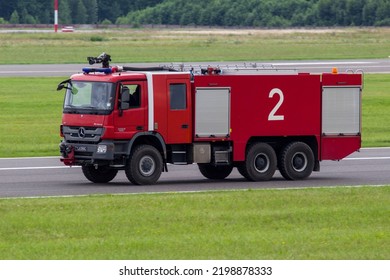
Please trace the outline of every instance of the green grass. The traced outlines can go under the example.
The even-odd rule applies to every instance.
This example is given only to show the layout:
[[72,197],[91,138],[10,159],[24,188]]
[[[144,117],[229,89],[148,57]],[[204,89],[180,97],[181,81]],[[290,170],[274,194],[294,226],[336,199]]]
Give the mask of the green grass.
[[378,187],[278,190],[261,190],[214,192],[187,194],[174,193],[150,195],[97,196],[66,198],[11,199],[0,199],[0,259],[364,259],[390,259],[390,222],[389,215],[390,187]]
[[61,81],[61,78],[0,78],[1,87],[0,88],[0,144],[0,157],[33,156],[45,156],[58,154],[58,145],[60,141],[59,128],[61,121],[62,112],[63,92],[56,92],[56,85]]
[[323,59],[385,58],[390,55],[390,28],[368,28],[364,29],[354,28],[307,30],[300,29],[292,30],[260,30],[200,29],[129,29],[77,31],[73,33],[24,33],[0,34],[1,64],[86,63],[86,56],[95,56],[104,51],[112,56],[114,63],[139,62],[178,62],[201,61],[253,61],[276,60]]
[[[56,92],[56,85],[67,77],[56,77],[54,78],[0,78],[1,85],[0,90],[0,136],[0,157],[41,156],[51,156],[59,154],[58,145],[60,141],[59,128],[61,121],[63,96],[63,92]],[[390,146],[390,115],[388,111],[390,107],[390,74],[371,74],[365,76],[365,86],[363,92],[362,116],[363,126],[363,147],[371,147]]]
[[368,147],[377,147],[390,146],[390,116],[389,112],[390,104],[390,74],[375,75],[371,74],[369,75],[365,75],[365,83],[363,91],[362,106],[362,122],[363,126],[362,130],[363,146]]

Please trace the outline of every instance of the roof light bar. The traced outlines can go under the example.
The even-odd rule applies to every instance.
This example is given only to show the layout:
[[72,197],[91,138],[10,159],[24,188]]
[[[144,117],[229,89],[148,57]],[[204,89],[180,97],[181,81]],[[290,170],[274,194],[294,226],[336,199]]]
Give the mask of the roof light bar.
[[86,68],[82,68],[82,71],[86,74],[88,74],[92,72],[99,73],[110,74],[117,71],[113,70],[115,69],[109,68],[94,68],[84,67]]

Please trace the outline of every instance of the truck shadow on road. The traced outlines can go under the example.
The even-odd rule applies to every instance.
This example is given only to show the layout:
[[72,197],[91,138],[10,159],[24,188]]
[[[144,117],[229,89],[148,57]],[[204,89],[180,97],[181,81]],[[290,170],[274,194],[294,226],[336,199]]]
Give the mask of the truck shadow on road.
[[[292,188],[315,187],[332,186],[343,185],[339,178],[315,177],[299,181],[290,181],[286,180],[280,176],[268,181],[256,182],[249,181],[244,178],[239,177],[235,178],[229,178],[222,180],[211,180],[202,178],[189,180],[181,179],[176,180],[168,179],[162,179],[153,185],[134,185],[124,179],[125,180],[120,179],[106,184],[96,184],[86,181],[77,183],[78,187],[99,191],[103,190],[116,193],[117,192],[136,192],[188,192],[195,191],[241,189],[259,189],[268,188],[272,189],[279,188]],[[74,185],[74,182],[66,185]]]

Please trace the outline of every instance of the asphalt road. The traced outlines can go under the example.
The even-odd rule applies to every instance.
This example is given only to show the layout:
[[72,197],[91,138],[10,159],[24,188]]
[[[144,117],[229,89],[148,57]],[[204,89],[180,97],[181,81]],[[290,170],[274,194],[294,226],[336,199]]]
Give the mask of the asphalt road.
[[119,172],[116,178],[110,184],[93,184],[85,179],[79,167],[64,167],[57,157],[41,158],[26,158],[0,159],[0,197],[26,197],[104,194],[138,193],[153,192],[190,192],[208,190],[279,188],[292,188],[334,186],[390,185],[390,148],[373,148],[369,149],[363,149],[341,161],[322,161],[320,172],[313,172],[312,176],[302,181],[287,181],[277,172],[272,180],[265,182],[248,182],[235,170],[226,180],[216,181],[205,179],[198,170],[197,165],[168,165],[169,172],[163,174],[156,185],[148,186],[136,186],[129,183],[123,172]]
[[[256,62],[257,66],[272,67],[279,69],[294,69],[300,72],[316,73],[331,72],[333,67],[337,67],[340,73],[345,72],[350,70],[355,71],[362,71],[365,73],[390,73],[390,58],[386,58],[382,59],[370,59],[348,60],[311,61],[283,61],[261,62]],[[0,65],[0,76],[69,76],[72,74],[81,72],[83,67],[88,67],[87,61],[85,64],[56,64],[20,65]],[[198,62],[194,63],[186,63],[186,65],[191,65],[195,66],[202,65],[219,65],[221,68],[227,65],[231,67],[238,64],[243,66],[243,63],[231,62],[215,63],[217,62]],[[136,67],[140,67],[157,66],[161,64],[157,63],[125,63],[119,65],[124,65]],[[245,64],[250,68],[250,63]]]

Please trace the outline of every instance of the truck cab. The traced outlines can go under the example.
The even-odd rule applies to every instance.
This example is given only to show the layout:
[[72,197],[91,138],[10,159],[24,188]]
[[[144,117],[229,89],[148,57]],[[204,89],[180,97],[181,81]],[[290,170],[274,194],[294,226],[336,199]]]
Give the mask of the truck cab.
[[[192,141],[191,87],[189,73],[178,73],[166,71],[105,73],[96,70],[74,75],[60,84],[59,89],[66,88],[61,129],[61,135],[63,139],[60,145],[61,159],[65,165],[81,165],[85,176],[91,181],[97,183],[103,183],[111,181],[116,175],[118,170],[127,170],[132,159],[137,161],[137,172],[127,171],[126,174],[134,184],[149,184],[157,180],[163,170],[167,170],[167,162],[188,160],[179,156],[182,148],[186,150]],[[142,154],[140,158],[135,159],[138,154]],[[159,175],[151,177],[151,173]],[[171,150],[180,149],[176,152]]]

